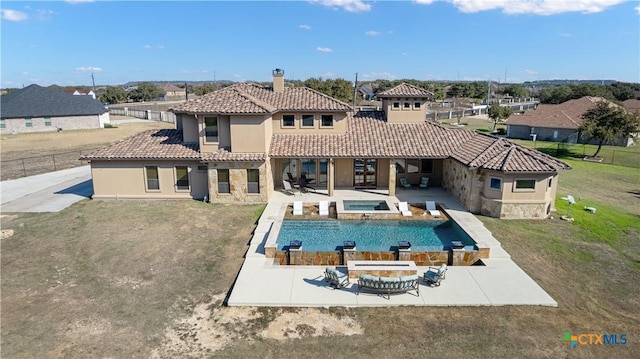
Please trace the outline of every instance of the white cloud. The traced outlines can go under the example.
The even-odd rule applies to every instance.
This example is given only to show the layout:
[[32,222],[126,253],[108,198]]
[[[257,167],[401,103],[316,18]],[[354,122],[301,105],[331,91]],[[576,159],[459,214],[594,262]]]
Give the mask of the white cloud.
[[361,0],[309,0],[310,2],[333,8],[341,8],[349,12],[365,12],[371,10],[371,5],[365,3]]
[[156,46],[146,44],[146,45],[143,46],[144,49],[164,49],[164,45],[154,45]]
[[101,72],[102,70],[102,68],[98,67],[79,67],[74,70],[77,72]]
[[90,3],[94,2],[94,0],[65,0],[66,3],[73,4],[77,4]]
[[208,70],[182,70],[181,73],[184,74],[198,74],[200,73],[205,74],[209,72]]
[[37,20],[42,21],[46,21],[51,19],[52,15],[56,14],[55,13],[54,11],[50,10],[42,9],[38,9],[37,11],[36,9],[36,14],[35,16]]
[[366,73],[362,75],[363,80],[364,79],[371,80],[382,79],[389,80],[393,80],[397,79],[397,76],[388,72],[369,72],[371,73]]
[[1,12],[1,17],[3,20],[14,21],[24,21],[28,19],[28,15],[25,13],[19,11],[7,9],[2,9]]
[[368,36],[377,36],[381,34],[379,31],[378,31],[370,30],[372,31],[367,31],[364,33]]
[[[595,13],[603,11],[607,8],[624,2],[626,0],[444,0],[450,3],[464,13],[472,13],[490,10],[502,10],[503,13],[511,15],[516,14],[525,14],[548,15],[558,14],[568,12]],[[430,5],[433,1],[427,0],[418,0],[417,3]]]
[[333,50],[331,48],[323,47],[318,46],[317,49],[318,51],[327,53],[329,52],[333,52]]
[[640,14],[640,5],[638,5],[638,6],[634,8],[638,14],[639,16]]
[[564,32],[559,35],[562,37],[571,37],[571,34],[569,33]]
[[531,69],[526,69],[524,70],[523,71],[523,72],[529,75],[537,75],[538,73],[539,72]]
[[322,74],[321,77],[327,79],[332,79],[336,78],[336,74],[332,72],[326,72]]
[[29,75],[29,72],[24,71],[20,73],[23,75]]
[[300,26],[299,24],[299,28],[306,30],[310,30],[311,28],[311,26],[305,24],[301,24]]

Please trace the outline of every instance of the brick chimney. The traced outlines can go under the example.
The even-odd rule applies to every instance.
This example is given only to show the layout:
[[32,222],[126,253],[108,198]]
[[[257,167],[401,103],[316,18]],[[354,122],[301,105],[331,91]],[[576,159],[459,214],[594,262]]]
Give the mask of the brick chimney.
[[273,91],[277,93],[282,93],[284,90],[284,70],[278,68],[272,71],[273,79]]

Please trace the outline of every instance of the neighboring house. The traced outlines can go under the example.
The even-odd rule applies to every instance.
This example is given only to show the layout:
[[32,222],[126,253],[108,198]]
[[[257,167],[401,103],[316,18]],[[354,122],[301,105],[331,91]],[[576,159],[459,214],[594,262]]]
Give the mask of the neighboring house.
[[633,113],[640,115],[640,100],[636,99],[628,99],[623,102],[623,106],[628,112]]
[[373,90],[370,85],[368,85],[364,84],[360,86],[358,90],[364,100],[367,101],[373,100],[375,98],[375,94]]
[[150,130],[103,148],[83,157],[91,163],[94,191],[93,199],[154,198],[196,198],[218,203],[267,202],[290,174],[298,179],[304,174],[312,186],[333,196],[335,189],[378,189],[394,197],[401,177],[416,186],[424,175],[430,178],[430,185],[443,188],[472,212],[503,218],[546,218],[554,208],[559,171],[570,169],[568,165],[549,156],[502,139],[471,131],[447,128],[425,121],[425,103],[432,98],[432,93],[404,83],[378,95],[383,99],[383,111],[353,112],[349,105],[314,90],[303,87],[284,88],[284,71],[273,71],[273,87],[266,87],[251,83],[236,84],[179,105],[172,110],[177,115],[176,129]]
[[74,95],[86,95],[90,96],[94,99],[96,99],[96,95],[94,91],[91,89],[65,89],[64,92],[67,93]]
[[58,90],[32,85],[0,97],[0,134],[15,133],[79,129],[101,128],[110,121],[108,110],[98,101],[89,96],[76,96]]
[[[609,102],[611,106],[618,106],[613,103],[601,97],[594,97],[586,96],[581,98],[567,101],[558,105],[541,104],[534,110],[529,110],[522,114],[514,114],[508,118],[506,122],[507,128],[507,137],[510,138],[532,140],[534,133],[537,140],[561,142],[574,143],[583,142],[589,139],[580,138],[579,128],[585,120],[581,116],[595,106],[597,102],[602,101]],[[630,146],[633,142],[633,138],[622,138],[615,141],[614,145],[623,146]]]
[[185,89],[181,88],[169,83],[166,83],[159,86],[164,92],[164,101],[177,101],[186,99]]

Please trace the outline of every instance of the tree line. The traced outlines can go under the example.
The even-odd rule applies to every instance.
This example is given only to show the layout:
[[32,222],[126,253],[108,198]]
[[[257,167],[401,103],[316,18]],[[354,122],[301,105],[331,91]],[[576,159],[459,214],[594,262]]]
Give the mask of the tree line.
[[577,99],[586,96],[600,97],[615,102],[621,102],[630,99],[636,99],[636,91],[640,91],[640,84],[634,83],[615,82],[607,85],[600,85],[588,83],[563,85],[559,86],[549,87],[542,89],[539,94],[540,102],[546,104],[559,104],[573,99]]

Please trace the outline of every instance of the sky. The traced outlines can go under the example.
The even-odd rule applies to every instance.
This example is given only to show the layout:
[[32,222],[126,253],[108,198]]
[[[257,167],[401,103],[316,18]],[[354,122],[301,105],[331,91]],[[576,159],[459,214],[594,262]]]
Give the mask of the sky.
[[357,72],[359,81],[408,79],[427,80],[522,82],[551,79],[609,79],[626,82],[640,82],[640,1],[602,0],[462,0],[370,1],[354,0],[263,1],[104,1],[79,0],[36,2],[3,0],[0,4],[1,14],[0,88],[21,87],[29,84],[71,86],[92,85],[92,73],[97,85],[118,85],[133,81],[271,81],[274,68],[285,69],[285,79],[304,80],[311,77],[354,79]]

